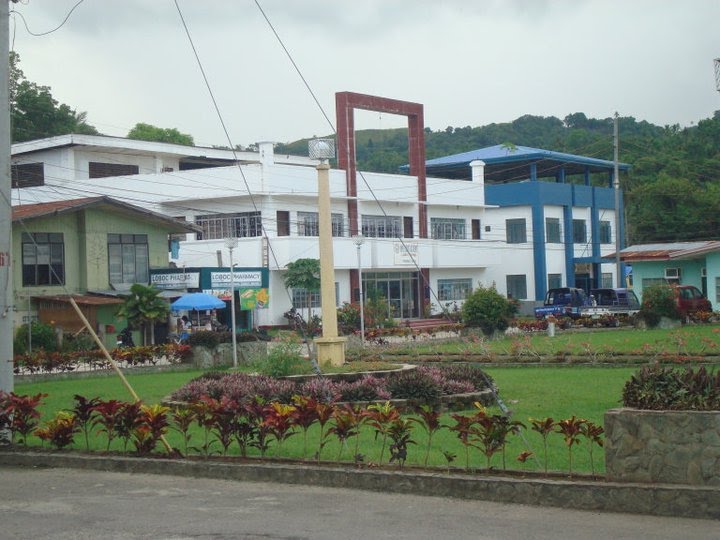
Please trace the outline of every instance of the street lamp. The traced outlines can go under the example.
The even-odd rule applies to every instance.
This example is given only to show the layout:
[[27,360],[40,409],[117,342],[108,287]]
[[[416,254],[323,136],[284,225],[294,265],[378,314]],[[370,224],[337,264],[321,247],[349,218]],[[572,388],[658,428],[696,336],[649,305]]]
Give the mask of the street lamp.
[[234,268],[233,267],[233,251],[238,245],[238,239],[235,237],[225,238],[225,245],[229,251],[230,275],[231,301],[231,326],[232,324],[231,332],[232,340],[233,362],[233,367],[237,369],[237,353],[236,330],[235,298]]
[[365,239],[361,233],[352,237],[357,249],[357,267],[358,271],[359,293],[360,317],[361,343],[364,347],[365,328],[364,313],[364,296],[362,276],[361,248],[364,243]]

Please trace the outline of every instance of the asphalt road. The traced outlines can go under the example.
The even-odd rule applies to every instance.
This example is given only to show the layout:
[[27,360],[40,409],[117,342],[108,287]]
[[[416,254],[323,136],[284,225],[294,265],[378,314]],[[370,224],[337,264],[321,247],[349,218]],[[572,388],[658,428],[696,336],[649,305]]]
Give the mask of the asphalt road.
[[716,521],[590,512],[465,500],[262,483],[252,483],[167,476],[58,469],[25,469],[0,467],[0,539],[184,540],[189,539],[331,539],[335,540],[414,539],[643,539],[708,539],[720,537],[720,522]]

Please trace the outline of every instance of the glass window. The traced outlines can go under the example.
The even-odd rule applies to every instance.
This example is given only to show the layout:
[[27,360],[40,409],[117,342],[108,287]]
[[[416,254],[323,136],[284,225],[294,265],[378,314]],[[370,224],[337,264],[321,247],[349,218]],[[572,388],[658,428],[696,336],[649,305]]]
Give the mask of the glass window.
[[506,229],[507,243],[527,243],[526,219],[506,219]]
[[[292,291],[292,304],[296,309],[317,308],[321,307],[321,291],[312,291],[308,294],[307,290],[303,288],[294,288]],[[339,283],[335,281],[335,289],[336,305],[339,305]]]
[[600,244],[611,244],[612,242],[611,225],[610,221],[600,221],[599,228],[599,240]]
[[611,273],[602,273],[601,276],[601,288],[613,288],[613,274]]
[[368,237],[391,238],[397,238],[401,236],[401,216],[390,216],[362,215],[362,235]]
[[137,165],[114,163],[89,162],[89,178],[91,179],[109,177],[133,175],[139,174],[139,168]]
[[108,257],[109,279],[110,284],[129,283],[140,283],[145,284],[149,282],[149,252],[147,235],[119,234],[108,234]]
[[466,239],[466,224],[464,219],[442,218],[431,218],[431,237],[434,239]]
[[217,239],[237,237],[256,237],[262,235],[262,230],[261,213],[259,212],[251,212],[228,214],[219,214],[196,216],[195,223],[203,229],[203,232],[198,234],[198,239]]
[[526,299],[527,297],[526,275],[506,275],[507,293],[508,298],[517,299]]
[[469,296],[472,291],[472,280],[469,278],[464,278],[460,279],[438,279],[438,299],[441,301],[447,301],[464,300]]
[[62,233],[22,233],[22,272],[23,286],[54,285],[61,285],[65,284],[64,273],[64,242]]
[[546,218],[546,243],[562,243],[561,237],[560,218]]
[[14,164],[11,167],[11,188],[21,188],[41,186],[44,185],[44,163],[38,163]]
[[562,274],[548,274],[548,289],[556,289],[562,287]]
[[577,219],[573,219],[573,243],[587,243],[587,231],[586,224],[585,220]]
[[[298,212],[298,236],[319,236],[319,214],[316,212]],[[332,237],[341,237],[344,235],[343,216],[342,214],[331,214]]]

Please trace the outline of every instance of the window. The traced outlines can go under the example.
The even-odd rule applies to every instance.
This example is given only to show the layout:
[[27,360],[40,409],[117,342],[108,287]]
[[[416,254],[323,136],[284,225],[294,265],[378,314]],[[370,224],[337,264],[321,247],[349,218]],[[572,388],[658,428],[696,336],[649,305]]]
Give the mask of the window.
[[[298,236],[319,236],[319,216],[317,212],[298,212]],[[331,214],[332,237],[342,237],[344,232],[343,219],[343,214]]]
[[472,219],[471,222],[471,232],[472,238],[473,240],[477,240],[481,239],[481,221],[478,219]]
[[149,255],[147,234],[108,234],[108,252],[109,280],[110,284],[129,283],[141,283],[145,284],[149,282]]
[[256,237],[262,235],[261,212],[246,212],[244,213],[207,215],[201,216],[197,216],[195,223],[203,229],[203,232],[198,234],[198,239],[218,239],[234,237]]
[[290,220],[288,211],[276,211],[277,233],[278,236],[290,236]]
[[112,163],[89,162],[89,179],[119,176],[135,175],[139,173],[139,167],[136,165]]
[[54,285],[61,285],[65,284],[64,273],[64,245],[62,233],[22,233],[22,270],[23,286]]
[[404,238],[413,238],[414,234],[413,217],[411,216],[404,216],[403,219]]
[[716,302],[720,302],[720,277],[716,277],[715,279],[716,293]]
[[663,284],[667,284],[666,280],[662,278],[643,278],[642,281],[642,288],[644,289],[653,285]]
[[21,188],[43,186],[44,184],[44,167],[43,163],[28,163],[24,164],[13,164],[11,167],[11,188]]
[[600,221],[599,228],[599,240],[600,244],[611,244],[612,242],[611,224],[610,221]]
[[573,221],[573,243],[587,243],[587,233],[586,224],[585,220],[575,219]]
[[441,301],[447,301],[464,300],[469,296],[472,291],[472,281],[470,278],[464,279],[438,279],[438,299]]
[[546,218],[545,222],[546,224],[546,243],[562,243],[561,237],[560,218]]
[[[294,288],[292,291],[292,304],[296,309],[317,308],[321,307],[321,291],[311,291],[308,296],[308,291],[303,288]],[[339,283],[335,281],[335,293],[336,303],[339,307]]]
[[506,275],[507,293],[508,298],[517,299],[526,299],[527,297],[526,275]]
[[362,215],[362,235],[368,237],[391,238],[396,238],[400,237],[401,231],[401,218],[398,216],[390,216]]
[[548,289],[556,289],[562,287],[562,274],[548,274]]
[[507,243],[527,243],[526,219],[506,219],[506,231]]
[[602,273],[601,276],[601,283],[600,287],[603,288],[613,288],[613,274],[611,273]]
[[434,239],[466,239],[466,225],[464,219],[442,218],[431,218],[431,237]]

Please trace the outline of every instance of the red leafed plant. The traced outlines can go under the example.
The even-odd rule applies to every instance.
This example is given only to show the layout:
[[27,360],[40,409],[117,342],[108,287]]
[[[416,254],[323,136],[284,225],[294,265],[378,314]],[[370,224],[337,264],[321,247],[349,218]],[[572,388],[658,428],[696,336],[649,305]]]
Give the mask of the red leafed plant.
[[548,435],[555,431],[556,423],[552,417],[548,417],[543,419],[530,419],[531,429],[540,434],[543,440],[544,456],[544,469],[546,475],[548,471],[547,442]]
[[48,441],[55,449],[61,449],[73,443],[74,435],[80,431],[80,427],[76,421],[76,417],[73,413],[65,411],[58,411],[53,419],[46,422],[44,426],[35,429],[35,435],[43,441]]
[[106,450],[109,450],[112,442],[115,438],[117,434],[115,427],[118,423],[120,414],[125,402],[114,400],[102,401],[102,399],[95,408],[97,415],[91,423],[93,427],[98,426],[98,433],[105,433],[107,440]]
[[11,442],[15,441],[16,436],[20,436],[19,442],[24,445],[26,444],[28,435],[32,433],[38,425],[40,413],[37,409],[43,398],[48,395],[39,393],[33,396],[25,395],[18,395],[11,391],[7,396],[6,401],[5,410],[10,419],[9,426],[11,434]]
[[572,447],[580,443],[580,437],[582,434],[582,425],[587,421],[582,419],[577,419],[574,415],[570,418],[559,421],[556,426],[556,431],[564,436],[565,443],[568,448],[569,466],[569,473],[572,477]]
[[96,409],[100,402],[99,397],[88,399],[80,395],[74,395],[75,405],[72,411],[75,417],[75,422],[78,426],[79,430],[83,432],[86,446],[86,450],[89,450],[89,433],[93,416],[96,414]]

